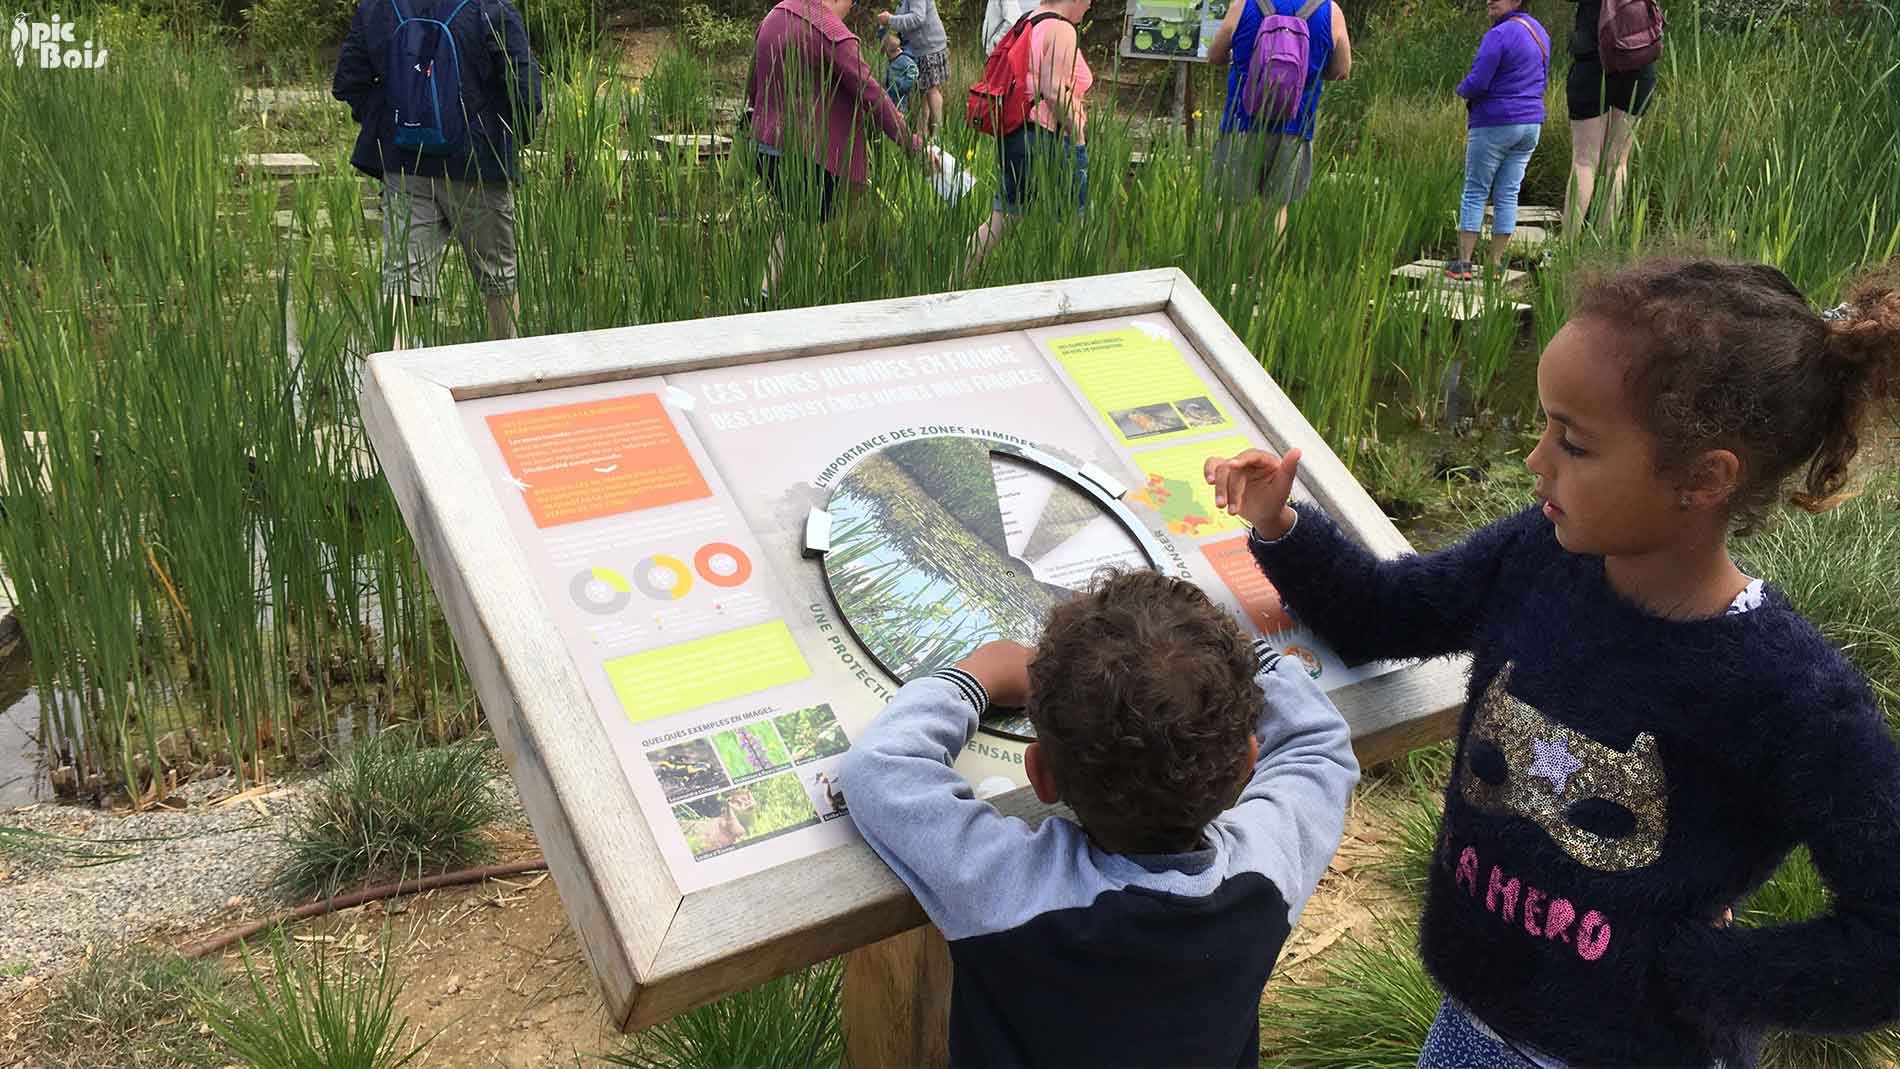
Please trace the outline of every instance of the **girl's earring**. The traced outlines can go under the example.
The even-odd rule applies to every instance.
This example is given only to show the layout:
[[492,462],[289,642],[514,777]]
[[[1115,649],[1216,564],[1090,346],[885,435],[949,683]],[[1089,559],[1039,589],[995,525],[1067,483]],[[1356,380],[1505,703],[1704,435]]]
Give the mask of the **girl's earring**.
[[1688,494],[1682,494],[1679,498],[1679,509],[1685,510],[1689,508],[1690,504],[1690,499]]

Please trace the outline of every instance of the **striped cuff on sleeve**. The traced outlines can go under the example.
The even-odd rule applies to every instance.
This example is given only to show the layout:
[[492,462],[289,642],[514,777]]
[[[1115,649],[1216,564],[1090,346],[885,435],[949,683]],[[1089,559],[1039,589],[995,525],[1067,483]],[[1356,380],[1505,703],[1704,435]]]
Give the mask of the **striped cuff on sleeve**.
[[953,684],[980,716],[985,712],[989,703],[987,692],[981,683],[970,673],[961,669],[952,667],[939,670],[931,674],[934,678],[942,679]]
[[1271,645],[1268,640],[1263,638],[1254,641],[1253,646],[1257,664],[1257,673],[1271,671],[1283,655]]

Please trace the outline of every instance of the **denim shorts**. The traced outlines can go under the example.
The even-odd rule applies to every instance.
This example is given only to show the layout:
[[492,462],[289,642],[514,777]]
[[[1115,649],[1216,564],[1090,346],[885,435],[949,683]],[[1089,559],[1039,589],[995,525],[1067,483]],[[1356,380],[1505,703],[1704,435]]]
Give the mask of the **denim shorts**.
[[1000,144],[1002,179],[1001,190],[992,203],[993,211],[1014,215],[1022,214],[1035,194],[1035,183],[1040,178],[1072,185],[1079,211],[1087,208],[1087,150],[1085,145],[1072,145],[1068,138],[1051,132],[1028,121],[1021,128],[1003,138]]

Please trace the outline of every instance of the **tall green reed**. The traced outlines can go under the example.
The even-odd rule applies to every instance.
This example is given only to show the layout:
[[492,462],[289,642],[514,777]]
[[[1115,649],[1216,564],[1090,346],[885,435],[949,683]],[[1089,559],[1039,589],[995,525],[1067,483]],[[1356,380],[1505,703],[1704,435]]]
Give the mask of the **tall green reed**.
[[[301,147],[236,118],[230,56],[216,47],[126,49],[105,70],[58,76],[0,68],[0,186],[13,191],[0,210],[0,438],[8,455],[0,561],[20,595],[55,758],[100,785],[149,783],[163,733],[210,717],[229,761],[248,770],[303,747],[326,720],[355,708],[422,718],[438,738],[467,727],[467,689],[388,490],[364,465],[355,396],[361,359],[393,338],[365,183],[330,152],[331,173],[290,185],[232,183],[238,151]],[[1436,3],[1374,19],[1357,35],[1358,73],[1325,91],[1314,184],[1279,242],[1266,205],[1221,203],[1205,183],[1219,100],[1207,100],[1194,141],[1098,88],[1089,111],[1089,211],[1079,217],[1048,192],[973,276],[958,270],[997,189],[996,145],[966,128],[955,93],[940,144],[979,178],[974,192],[953,204],[935,196],[917,164],[874,135],[868,190],[842,197],[835,221],[818,223],[813,182],[782,209],[759,182],[748,131],[728,128],[734,150],[707,161],[658,147],[655,133],[706,133],[719,83],[684,52],[642,86],[622,82],[609,55],[577,50],[555,65],[517,194],[524,332],[550,333],[730,314],[755,306],[769,248],[784,234],[788,264],[771,304],[794,307],[1174,265],[1188,273],[1339,452],[1357,464],[1379,403],[1431,423],[1454,363],[1479,406],[1522,404],[1501,386],[1567,315],[1569,277],[1592,259],[1632,256],[1684,237],[1775,261],[1824,301],[1854,266],[1900,249],[1900,213],[1890,181],[1900,117],[1888,104],[1900,59],[1891,20],[1817,25],[1796,38],[1673,29],[1656,109],[1642,124],[1627,210],[1617,225],[1579,236],[1534,279],[1530,328],[1501,316],[1454,328],[1397,299],[1392,266],[1449,251],[1462,163],[1462,117],[1448,99],[1483,26],[1476,14]],[[440,301],[415,324],[418,343],[479,337],[483,310],[454,250]],[[1567,167],[1559,85],[1544,146],[1532,163],[1533,196],[1560,194]],[[43,487],[25,441],[43,433],[50,475]],[[1563,39],[1568,7],[1548,4],[1538,11]],[[274,129],[319,134],[335,122],[282,122]],[[279,233],[273,212],[292,212],[292,236]]]

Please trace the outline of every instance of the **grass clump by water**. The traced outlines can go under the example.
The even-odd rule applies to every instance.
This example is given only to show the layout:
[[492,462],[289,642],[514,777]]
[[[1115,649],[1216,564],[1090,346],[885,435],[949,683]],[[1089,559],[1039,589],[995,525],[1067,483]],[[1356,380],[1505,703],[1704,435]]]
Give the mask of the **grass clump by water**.
[[307,814],[285,834],[292,855],[279,876],[280,886],[293,894],[327,896],[378,878],[398,878],[457,869],[493,859],[493,848],[483,831],[504,814],[503,804],[487,786],[491,775],[483,748],[471,742],[422,749],[406,734],[391,732],[365,740],[326,780]]
[[843,971],[841,959],[834,959],[689,1012],[643,1034],[622,1051],[604,1056],[604,1064],[631,1069],[722,1069],[739,1065],[755,1069],[818,1069],[840,1065],[843,1052],[843,1038],[839,1015]]
[[90,1069],[106,1065],[133,1069],[221,1063],[216,1039],[203,1034],[190,1010],[199,993],[217,988],[219,980],[215,965],[190,961],[147,947],[126,945],[90,958],[51,1000],[40,1015],[34,1064],[51,1069]]
[[258,1069],[397,1069],[415,1059],[429,1041],[407,1042],[409,1022],[395,1011],[395,1002],[402,986],[391,972],[386,944],[368,969],[346,956],[319,953],[309,962],[298,960],[278,928],[271,938],[269,972],[263,975],[241,943],[248,998],[233,1002],[209,992],[198,1003],[207,1025],[248,1066]]

